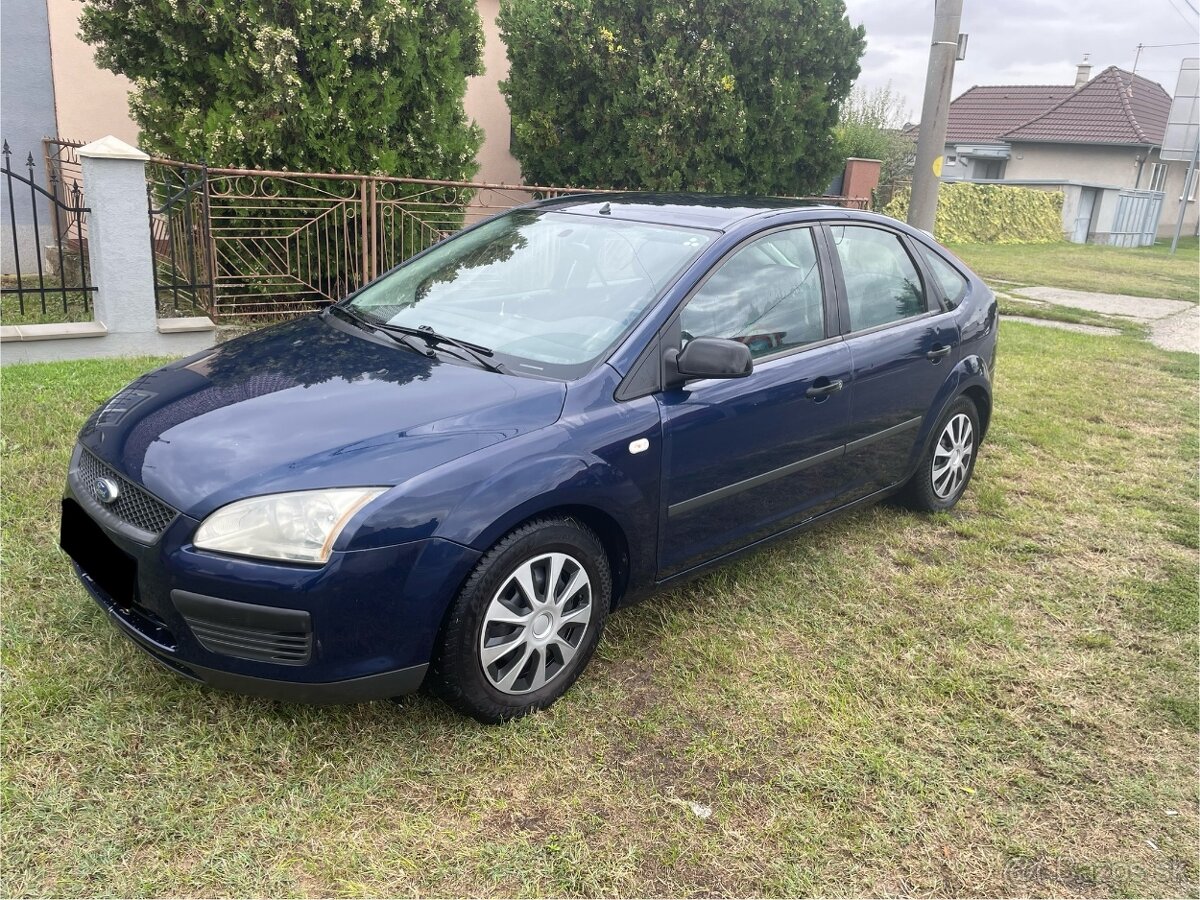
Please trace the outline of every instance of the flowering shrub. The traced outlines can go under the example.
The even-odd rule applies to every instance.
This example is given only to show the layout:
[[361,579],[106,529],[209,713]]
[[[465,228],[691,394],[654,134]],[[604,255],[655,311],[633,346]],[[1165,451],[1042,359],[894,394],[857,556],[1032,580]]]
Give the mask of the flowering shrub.
[[233,167],[367,173],[461,179],[473,175],[481,133],[466,120],[462,102],[466,77],[481,72],[482,29],[474,0],[295,0],[285,3],[262,0],[86,0],[81,19],[82,36],[96,47],[99,64],[134,81],[130,110],[141,129],[142,148],[163,156]]
[[810,194],[823,190],[840,163],[831,131],[855,77],[864,47],[864,30],[848,24],[843,0],[676,0],[648,5],[637,0],[502,0],[499,23],[507,45],[511,73],[503,86],[513,118],[514,150],[527,182],[663,190],[702,190],[731,193]]

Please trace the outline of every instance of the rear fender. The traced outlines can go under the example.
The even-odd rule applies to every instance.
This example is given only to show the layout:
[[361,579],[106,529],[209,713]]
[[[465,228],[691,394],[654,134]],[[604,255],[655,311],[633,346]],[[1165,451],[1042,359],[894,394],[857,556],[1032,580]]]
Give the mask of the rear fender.
[[944,413],[955,400],[967,393],[980,393],[986,397],[987,410],[981,410],[981,442],[985,435],[990,418],[992,388],[989,370],[984,360],[977,355],[969,355],[961,360],[948,375],[930,407],[930,411],[923,421],[914,452],[909,465],[909,477],[913,473],[929,447],[931,441],[935,439],[935,430]]

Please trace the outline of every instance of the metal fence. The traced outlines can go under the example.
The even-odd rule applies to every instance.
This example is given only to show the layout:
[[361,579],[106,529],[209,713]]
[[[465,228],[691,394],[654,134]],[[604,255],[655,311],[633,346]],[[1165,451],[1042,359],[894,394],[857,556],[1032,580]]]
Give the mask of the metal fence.
[[0,169],[6,229],[0,251],[3,264],[0,295],[5,301],[3,308],[5,321],[37,319],[70,318],[88,313],[95,288],[92,284],[87,244],[86,219],[89,210],[84,204],[83,190],[76,175],[66,184],[59,166],[47,164],[43,156],[44,186],[40,183],[32,151],[14,170],[10,146],[4,140],[2,148],[3,165]]
[[[589,188],[493,184],[366,175],[218,168],[157,158],[146,165],[146,189],[157,312],[161,317],[205,315],[224,320],[266,320],[303,314],[332,303],[454,232],[499,212],[534,200],[595,191]],[[59,273],[58,293],[79,302],[74,290],[82,290],[84,311],[91,291],[86,256],[86,209],[82,207],[82,178],[75,140],[45,138],[42,143],[44,190],[31,177],[12,176],[49,199],[46,247],[62,251],[64,264],[38,267],[38,286]],[[20,311],[35,292],[45,313],[50,290],[29,288],[29,264],[21,278],[5,277],[5,293],[18,292]],[[865,210],[869,198],[807,197],[797,202],[833,203]],[[67,202],[53,203],[57,192],[71,192]],[[43,259],[43,246],[23,254]]]
[[214,306],[214,283],[215,261],[209,226],[208,175],[205,167],[152,160],[147,166],[147,201],[154,269],[154,290],[158,315],[168,317],[210,314]]
[[1110,245],[1125,247],[1137,247],[1152,246],[1156,238],[1165,195],[1160,191],[1132,190],[1122,190],[1118,195],[1118,200],[1108,241]]
[[[443,238],[496,213],[535,200],[571,194],[597,193],[590,189],[527,185],[515,185],[345,174],[209,168],[155,158],[150,166],[156,264],[156,292],[174,308],[204,309],[220,320],[254,320],[306,313],[337,300]],[[866,198],[795,198],[865,208]]]
[[75,140],[44,137],[42,141],[42,155],[44,162],[45,173],[55,172],[61,183],[68,184],[75,180],[82,184],[82,168],[77,151],[85,142]]

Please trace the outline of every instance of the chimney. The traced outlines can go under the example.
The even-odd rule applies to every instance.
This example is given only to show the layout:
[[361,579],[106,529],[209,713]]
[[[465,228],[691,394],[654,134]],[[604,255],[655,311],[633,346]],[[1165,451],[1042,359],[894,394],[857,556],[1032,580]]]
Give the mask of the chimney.
[[1074,87],[1077,89],[1088,83],[1091,77],[1091,73],[1092,67],[1089,61],[1090,54],[1085,53],[1082,62],[1078,65],[1076,78]]

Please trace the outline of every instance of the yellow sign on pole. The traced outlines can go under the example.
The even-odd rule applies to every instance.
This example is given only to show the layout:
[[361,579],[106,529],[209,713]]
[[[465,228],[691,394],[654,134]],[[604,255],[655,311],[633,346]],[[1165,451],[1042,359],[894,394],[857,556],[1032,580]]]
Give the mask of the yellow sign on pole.
[[935,158],[932,164],[932,170],[935,177],[941,177],[944,157],[940,155]]

